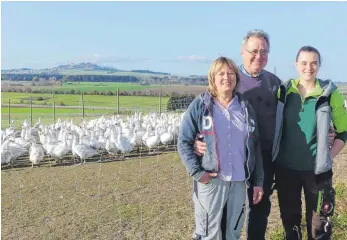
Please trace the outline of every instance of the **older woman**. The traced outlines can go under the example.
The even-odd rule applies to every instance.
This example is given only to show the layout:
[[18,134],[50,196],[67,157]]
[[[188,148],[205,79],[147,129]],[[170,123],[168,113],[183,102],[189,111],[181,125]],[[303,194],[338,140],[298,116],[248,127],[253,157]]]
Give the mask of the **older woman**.
[[[238,69],[234,62],[227,58],[221,57],[212,62],[208,75],[208,90],[202,94],[190,104],[183,118],[180,129],[178,141],[178,150],[182,160],[188,172],[194,181],[194,189],[193,198],[195,211],[196,233],[201,239],[222,239],[221,232],[221,221],[224,205],[228,206],[226,219],[227,223],[226,240],[239,240],[245,214],[245,204],[246,188],[249,184],[249,178],[252,177],[254,184],[253,204],[257,204],[263,196],[263,171],[258,132],[254,112],[248,102],[244,101],[240,93],[236,93],[235,89],[240,80]],[[197,134],[201,134],[206,144],[206,153],[200,158],[194,152],[193,145]]]
[[[302,239],[301,228],[302,211],[301,206],[301,191],[304,190],[306,206],[307,239],[330,239],[331,233],[331,224],[329,218],[333,215],[334,203],[334,190],[332,186],[332,162],[334,158],[343,148],[347,140],[347,114],[344,108],[344,100],[333,81],[317,79],[317,75],[321,64],[321,57],[319,52],[316,48],[309,46],[304,46],[299,51],[296,58],[296,68],[300,77],[288,81],[280,85],[276,131],[274,143],[274,157],[278,156],[275,161],[276,167],[275,171],[278,194],[279,206],[287,240],[297,240]],[[336,132],[336,137],[331,147],[329,147],[328,138],[331,119]]]

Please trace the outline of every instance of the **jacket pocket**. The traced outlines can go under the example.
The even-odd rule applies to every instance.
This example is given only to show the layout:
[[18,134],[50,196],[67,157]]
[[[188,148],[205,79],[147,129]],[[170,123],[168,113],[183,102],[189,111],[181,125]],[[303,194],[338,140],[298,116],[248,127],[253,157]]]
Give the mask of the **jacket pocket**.
[[245,204],[244,204],[238,217],[235,225],[234,230],[237,230],[239,226],[240,226],[244,225],[242,224],[244,219],[244,214]]
[[202,162],[201,164],[204,169],[208,171],[217,171],[218,169],[217,161],[218,161],[215,155],[211,150],[207,148],[205,154],[203,155]]
[[208,228],[208,215],[206,211],[202,205],[201,204],[195,193],[193,195],[194,206],[194,210],[196,225],[196,230],[195,228],[196,234],[206,237],[204,236],[207,236]]

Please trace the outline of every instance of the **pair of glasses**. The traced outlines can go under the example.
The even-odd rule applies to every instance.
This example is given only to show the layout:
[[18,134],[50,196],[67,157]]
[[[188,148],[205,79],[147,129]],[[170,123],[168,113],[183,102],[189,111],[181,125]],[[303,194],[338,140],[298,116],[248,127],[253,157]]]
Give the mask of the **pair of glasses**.
[[256,50],[250,51],[246,49],[247,53],[248,52],[254,56],[257,56],[255,55],[260,54],[262,56],[264,56],[268,54],[270,52],[267,50]]

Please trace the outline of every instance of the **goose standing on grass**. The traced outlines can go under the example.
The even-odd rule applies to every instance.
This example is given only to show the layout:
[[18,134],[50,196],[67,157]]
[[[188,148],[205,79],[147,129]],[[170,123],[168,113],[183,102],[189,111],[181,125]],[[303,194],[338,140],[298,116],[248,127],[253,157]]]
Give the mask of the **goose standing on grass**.
[[108,153],[109,154],[113,155],[113,156],[117,154],[118,150],[115,144],[116,141],[114,140],[112,136],[113,136],[115,135],[111,135],[107,137],[105,145],[105,148]]
[[103,148],[103,144],[97,140],[99,139],[95,137],[95,133],[94,129],[91,129],[91,133],[90,137],[89,146],[97,150],[99,150]]
[[33,139],[32,142],[32,144],[29,150],[29,160],[31,161],[32,165],[33,168],[34,164],[39,166],[41,161],[43,161],[44,157],[44,150],[41,144],[36,143]]
[[142,140],[145,145],[146,145],[146,140],[150,137],[154,135],[151,133],[151,126],[149,123],[146,128],[146,132],[145,133],[142,137]]
[[80,137],[80,141],[78,145],[77,142],[77,135],[75,134],[72,145],[72,152],[74,156],[78,156],[81,160],[82,165],[83,164],[87,161],[85,160],[94,156],[99,155],[96,150],[92,148],[88,145],[82,144],[82,140]]
[[[158,146],[160,142],[160,136],[158,132],[159,128],[159,127],[158,125],[155,129],[155,135],[150,137],[146,139],[145,145],[147,146],[149,150],[148,154],[150,154],[150,150]],[[152,153],[154,153],[155,149],[154,149]]]
[[39,117],[39,119],[37,123],[35,124],[33,128],[38,128],[42,125],[41,121],[41,117]]
[[66,131],[64,131],[63,136],[62,142],[61,142],[54,147],[51,152],[51,157],[55,159],[55,160],[61,164],[62,164],[62,161],[65,155],[69,153],[71,151],[71,147],[70,149],[67,142],[68,136],[68,132]]
[[117,140],[115,144],[117,148],[118,149],[120,150],[122,154],[124,154],[128,153],[132,151],[134,146],[130,143],[130,140],[126,138],[126,137],[122,135],[122,127],[119,126],[118,129],[118,133]]
[[13,136],[8,136],[7,138],[1,147],[1,151],[10,151],[12,155],[11,159],[10,160],[10,164],[13,164],[15,160],[19,157],[25,155],[27,152],[28,154],[28,149],[27,149],[23,147],[17,143],[14,142],[14,140]]
[[167,146],[168,148],[168,144],[169,144],[173,141],[172,126],[170,125],[167,130],[168,131],[160,135],[160,140],[162,144]]
[[8,143],[9,145],[9,141],[10,140],[6,139],[5,140],[1,147],[1,165],[6,164],[8,164],[9,165],[15,156],[14,156],[12,152],[14,152],[9,148]]

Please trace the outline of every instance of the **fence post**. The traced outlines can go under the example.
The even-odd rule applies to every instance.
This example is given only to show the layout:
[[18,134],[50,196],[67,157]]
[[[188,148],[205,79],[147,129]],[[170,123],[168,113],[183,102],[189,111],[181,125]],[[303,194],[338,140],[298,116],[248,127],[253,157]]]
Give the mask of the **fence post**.
[[117,114],[119,114],[119,88],[117,88]]
[[30,122],[32,128],[32,96],[30,96]]
[[83,91],[81,91],[82,105],[82,117],[84,118],[85,117],[84,106],[84,98]]
[[10,110],[11,106],[10,99],[8,99],[8,123],[10,127],[11,123],[11,111]]
[[55,105],[54,92],[52,93],[53,105],[53,118],[55,124],[56,121],[56,112]]
[[162,110],[162,95],[160,91],[159,96],[159,113],[161,116]]

